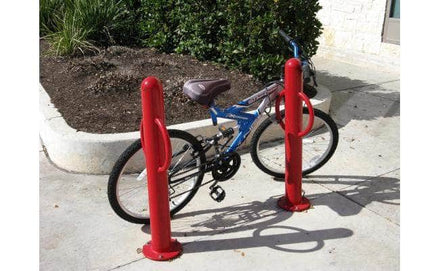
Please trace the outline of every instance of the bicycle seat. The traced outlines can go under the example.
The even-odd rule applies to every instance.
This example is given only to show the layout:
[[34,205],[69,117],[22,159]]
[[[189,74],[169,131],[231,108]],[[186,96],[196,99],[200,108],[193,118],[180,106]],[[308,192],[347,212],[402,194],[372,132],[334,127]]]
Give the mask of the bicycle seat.
[[193,79],[186,81],[183,87],[183,92],[193,100],[204,106],[209,106],[213,101],[215,97],[221,93],[226,91],[230,89],[231,87],[230,81],[225,79]]

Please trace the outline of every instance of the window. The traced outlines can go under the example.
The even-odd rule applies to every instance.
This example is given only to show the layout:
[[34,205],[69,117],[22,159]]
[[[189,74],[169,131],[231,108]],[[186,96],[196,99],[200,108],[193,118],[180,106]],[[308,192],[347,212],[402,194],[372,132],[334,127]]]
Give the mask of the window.
[[400,44],[400,0],[387,0],[387,5],[386,9],[385,20],[382,39],[383,37],[383,42],[398,44]]

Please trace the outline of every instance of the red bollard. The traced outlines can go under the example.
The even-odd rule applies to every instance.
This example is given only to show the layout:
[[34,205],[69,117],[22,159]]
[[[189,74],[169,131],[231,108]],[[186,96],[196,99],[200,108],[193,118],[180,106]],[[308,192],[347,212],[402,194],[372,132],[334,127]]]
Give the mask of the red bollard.
[[171,162],[171,156],[172,156],[170,139],[164,122],[165,118],[164,110],[163,91],[162,86],[160,81],[154,77],[149,77],[144,79],[141,85],[142,109],[141,136],[142,146],[146,160],[148,183],[150,222],[151,236],[152,240],[143,246],[143,253],[145,257],[154,260],[163,261],[171,259],[178,256],[182,251],[182,245],[176,240],[171,238],[171,231],[168,188],[168,175],[167,171]]
[[[285,158],[286,162],[285,173],[285,195],[278,200],[278,206],[284,209],[292,212],[305,210],[309,208],[310,204],[309,200],[301,195],[302,191],[302,136],[306,135],[312,129],[314,116],[312,106],[307,96],[302,92],[303,86],[301,63],[299,59],[291,58],[285,63],[285,88],[277,100],[276,104],[277,116],[281,126],[285,129]],[[302,120],[303,116],[302,101],[305,102],[309,110],[309,121],[305,130],[301,132],[302,126]],[[282,123],[278,108],[280,100],[284,95],[285,101],[285,124]]]

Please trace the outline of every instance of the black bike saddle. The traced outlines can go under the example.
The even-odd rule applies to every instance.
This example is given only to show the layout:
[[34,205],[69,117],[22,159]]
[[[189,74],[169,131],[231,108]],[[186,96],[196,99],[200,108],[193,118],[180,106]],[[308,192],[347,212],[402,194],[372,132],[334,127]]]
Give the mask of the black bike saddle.
[[193,100],[204,106],[209,106],[213,101],[215,97],[221,93],[226,91],[230,89],[231,87],[230,81],[226,79],[192,79],[184,83],[183,92]]

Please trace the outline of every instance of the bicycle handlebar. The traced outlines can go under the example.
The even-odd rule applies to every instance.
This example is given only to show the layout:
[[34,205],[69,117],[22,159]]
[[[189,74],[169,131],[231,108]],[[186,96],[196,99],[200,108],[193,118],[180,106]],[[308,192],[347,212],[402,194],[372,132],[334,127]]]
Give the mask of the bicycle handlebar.
[[279,30],[279,34],[284,38],[286,42],[290,44],[290,42],[292,39],[291,37],[286,34],[283,30]]
[[294,39],[287,35],[283,30],[279,30],[278,32],[285,40],[289,45],[291,48],[293,52],[293,56],[296,58],[300,58],[299,47],[294,40]]
[[293,57],[301,60],[304,80],[308,83],[310,80],[310,78],[313,78],[313,86],[317,86],[315,74],[315,69],[310,59],[305,52],[301,50],[300,46],[296,43],[294,39],[285,33],[283,30],[279,29],[278,33],[289,45],[289,46],[293,53]]

